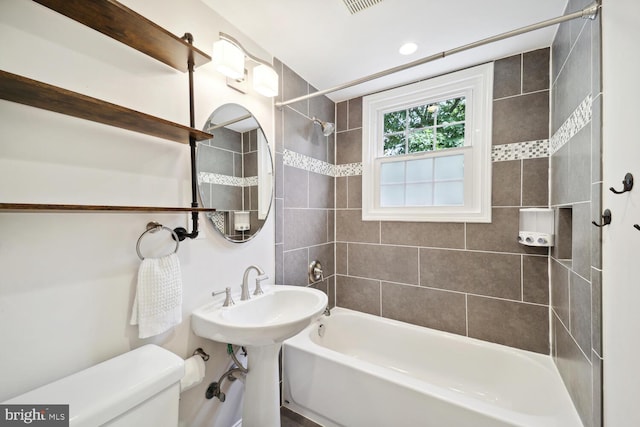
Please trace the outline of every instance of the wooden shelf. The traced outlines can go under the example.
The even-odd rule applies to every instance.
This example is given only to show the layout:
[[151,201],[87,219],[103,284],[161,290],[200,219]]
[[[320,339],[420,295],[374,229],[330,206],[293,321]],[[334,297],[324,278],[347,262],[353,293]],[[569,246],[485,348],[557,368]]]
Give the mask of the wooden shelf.
[[[214,138],[211,134],[78,93],[0,70],[0,99],[6,100],[157,137],[186,144],[193,140],[198,141]],[[189,59],[196,67],[211,61],[210,57],[187,42],[114,0],[33,0],[156,59],[180,71],[189,71]],[[169,213],[192,212],[216,212],[214,208],[182,207],[127,206],[47,204],[15,203],[0,203],[0,212],[165,212]]]
[[148,206],[118,206],[96,205],[75,205],[53,204],[38,204],[16,203],[0,203],[0,211],[28,212],[35,211],[41,212],[45,211],[58,212],[114,212],[215,212],[217,209],[209,208],[158,207]]
[[34,1],[125,44],[158,60],[184,73],[188,70],[188,59],[192,55],[195,68],[210,61],[211,57],[158,25],[114,0],[34,0]]
[[188,144],[191,136],[197,141],[214,138],[211,134],[149,115],[101,100],[0,70],[0,99],[3,99],[100,123],[118,127],[145,134],[177,142]]

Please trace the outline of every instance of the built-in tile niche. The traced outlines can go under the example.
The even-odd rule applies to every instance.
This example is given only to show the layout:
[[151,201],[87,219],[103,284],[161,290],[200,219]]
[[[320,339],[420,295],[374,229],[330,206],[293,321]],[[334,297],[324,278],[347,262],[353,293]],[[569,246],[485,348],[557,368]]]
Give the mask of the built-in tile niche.
[[553,246],[551,254],[553,258],[565,265],[567,268],[571,268],[572,260],[572,223],[573,211],[571,206],[556,208],[554,212],[555,220],[555,245]]

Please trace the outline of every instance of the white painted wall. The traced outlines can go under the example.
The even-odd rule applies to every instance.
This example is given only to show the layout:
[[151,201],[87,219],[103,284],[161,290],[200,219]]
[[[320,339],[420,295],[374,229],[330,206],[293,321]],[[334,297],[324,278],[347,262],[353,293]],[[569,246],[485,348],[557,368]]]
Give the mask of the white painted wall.
[[640,269],[640,231],[633,229],[633,224],[640,224],[640,178],[640,138],[637,131],[638,113],[637,105],[640,98],[640,51],[638,45],[640,38],[640,3],[636,0],[604,0],[603,5],[603,121],[604,143],[603,153],[604,171],[604,189],[614,186],[621,189],[621,182],[626,172],[631,172],[637,180],[633,192],[622,195],[615,195],[607,190],[604,191],[604,207],[612,210],[612,224],[603,231],[603,287],[604,425],[612,427],[640,426],[640,410],[637,387],[640,382],[640,370],[638,360],[640,353]]
[[[256,263],[274,278],[274,227],[273,214],[257,238],[243,245],[227,243],[207,224],[201,225],[205,238],[181,243],[179,252],[184,284],[183,323],[173,331],[149,340],[138,340],[136,328],[128,325],[139,262],[134,248],[148,221],[156,220],[172,228],[186,225],[187,214],[0,213],[0,401],[152,341],[186,358],[198,345],[212,354],[204,384],[182,395],[181,420],[188,425],[230,425],[239,415],[241,384],[235,385],[224,404],[203,399],[207,383],[216,380],[229,365],[224,346],[195,337],[190,329],[190,310],[208,301],[211,291],[240,284],[244,267]],[[188,146],[4,101],[0,101],[0,202],[189,206],[190,196]],[[0,69],[66,88],[183,124],[189,124],[188,76],[31,1],[5,0],[0,3]],[[207,52],[221,30],[236,36],[252,53],[268,59],[268,55],[198,0],[127,0],[122,3],[179,36],[191,31],[197,47]],[[195,70],[196,126],[201,128],[209,115],[217,106],[229,102],[240,103],[255,113],[271,142],[274,134],[272,100],[258,96],[243,95],[226,87],[224,79],[208,64]]]

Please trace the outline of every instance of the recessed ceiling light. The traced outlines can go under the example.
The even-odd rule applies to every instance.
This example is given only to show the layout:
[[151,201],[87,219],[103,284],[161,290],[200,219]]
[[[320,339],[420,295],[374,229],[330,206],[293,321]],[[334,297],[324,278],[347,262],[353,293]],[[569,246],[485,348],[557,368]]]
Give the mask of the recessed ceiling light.
[[410,42],[402,45],[399,50],[399,53],[403,55],[408,55],[412,54],[417,51],[418,45],[412,42]]

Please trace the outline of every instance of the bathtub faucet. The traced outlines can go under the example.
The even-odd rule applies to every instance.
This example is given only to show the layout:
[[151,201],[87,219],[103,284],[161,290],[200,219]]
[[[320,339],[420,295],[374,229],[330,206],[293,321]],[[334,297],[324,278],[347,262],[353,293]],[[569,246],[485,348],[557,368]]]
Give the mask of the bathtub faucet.
[[268,277],[261,268],[255,265],[250,265],[245,271],[243,277],[242,287],[241,294],[241,301],[244,301],[250,299],[248,280],[248,277],[251,270],[255,270],[259,274],[256,278],[256,286],[253,295],[259,295],[263,294],[260,284],[260,282],[267,279]]

